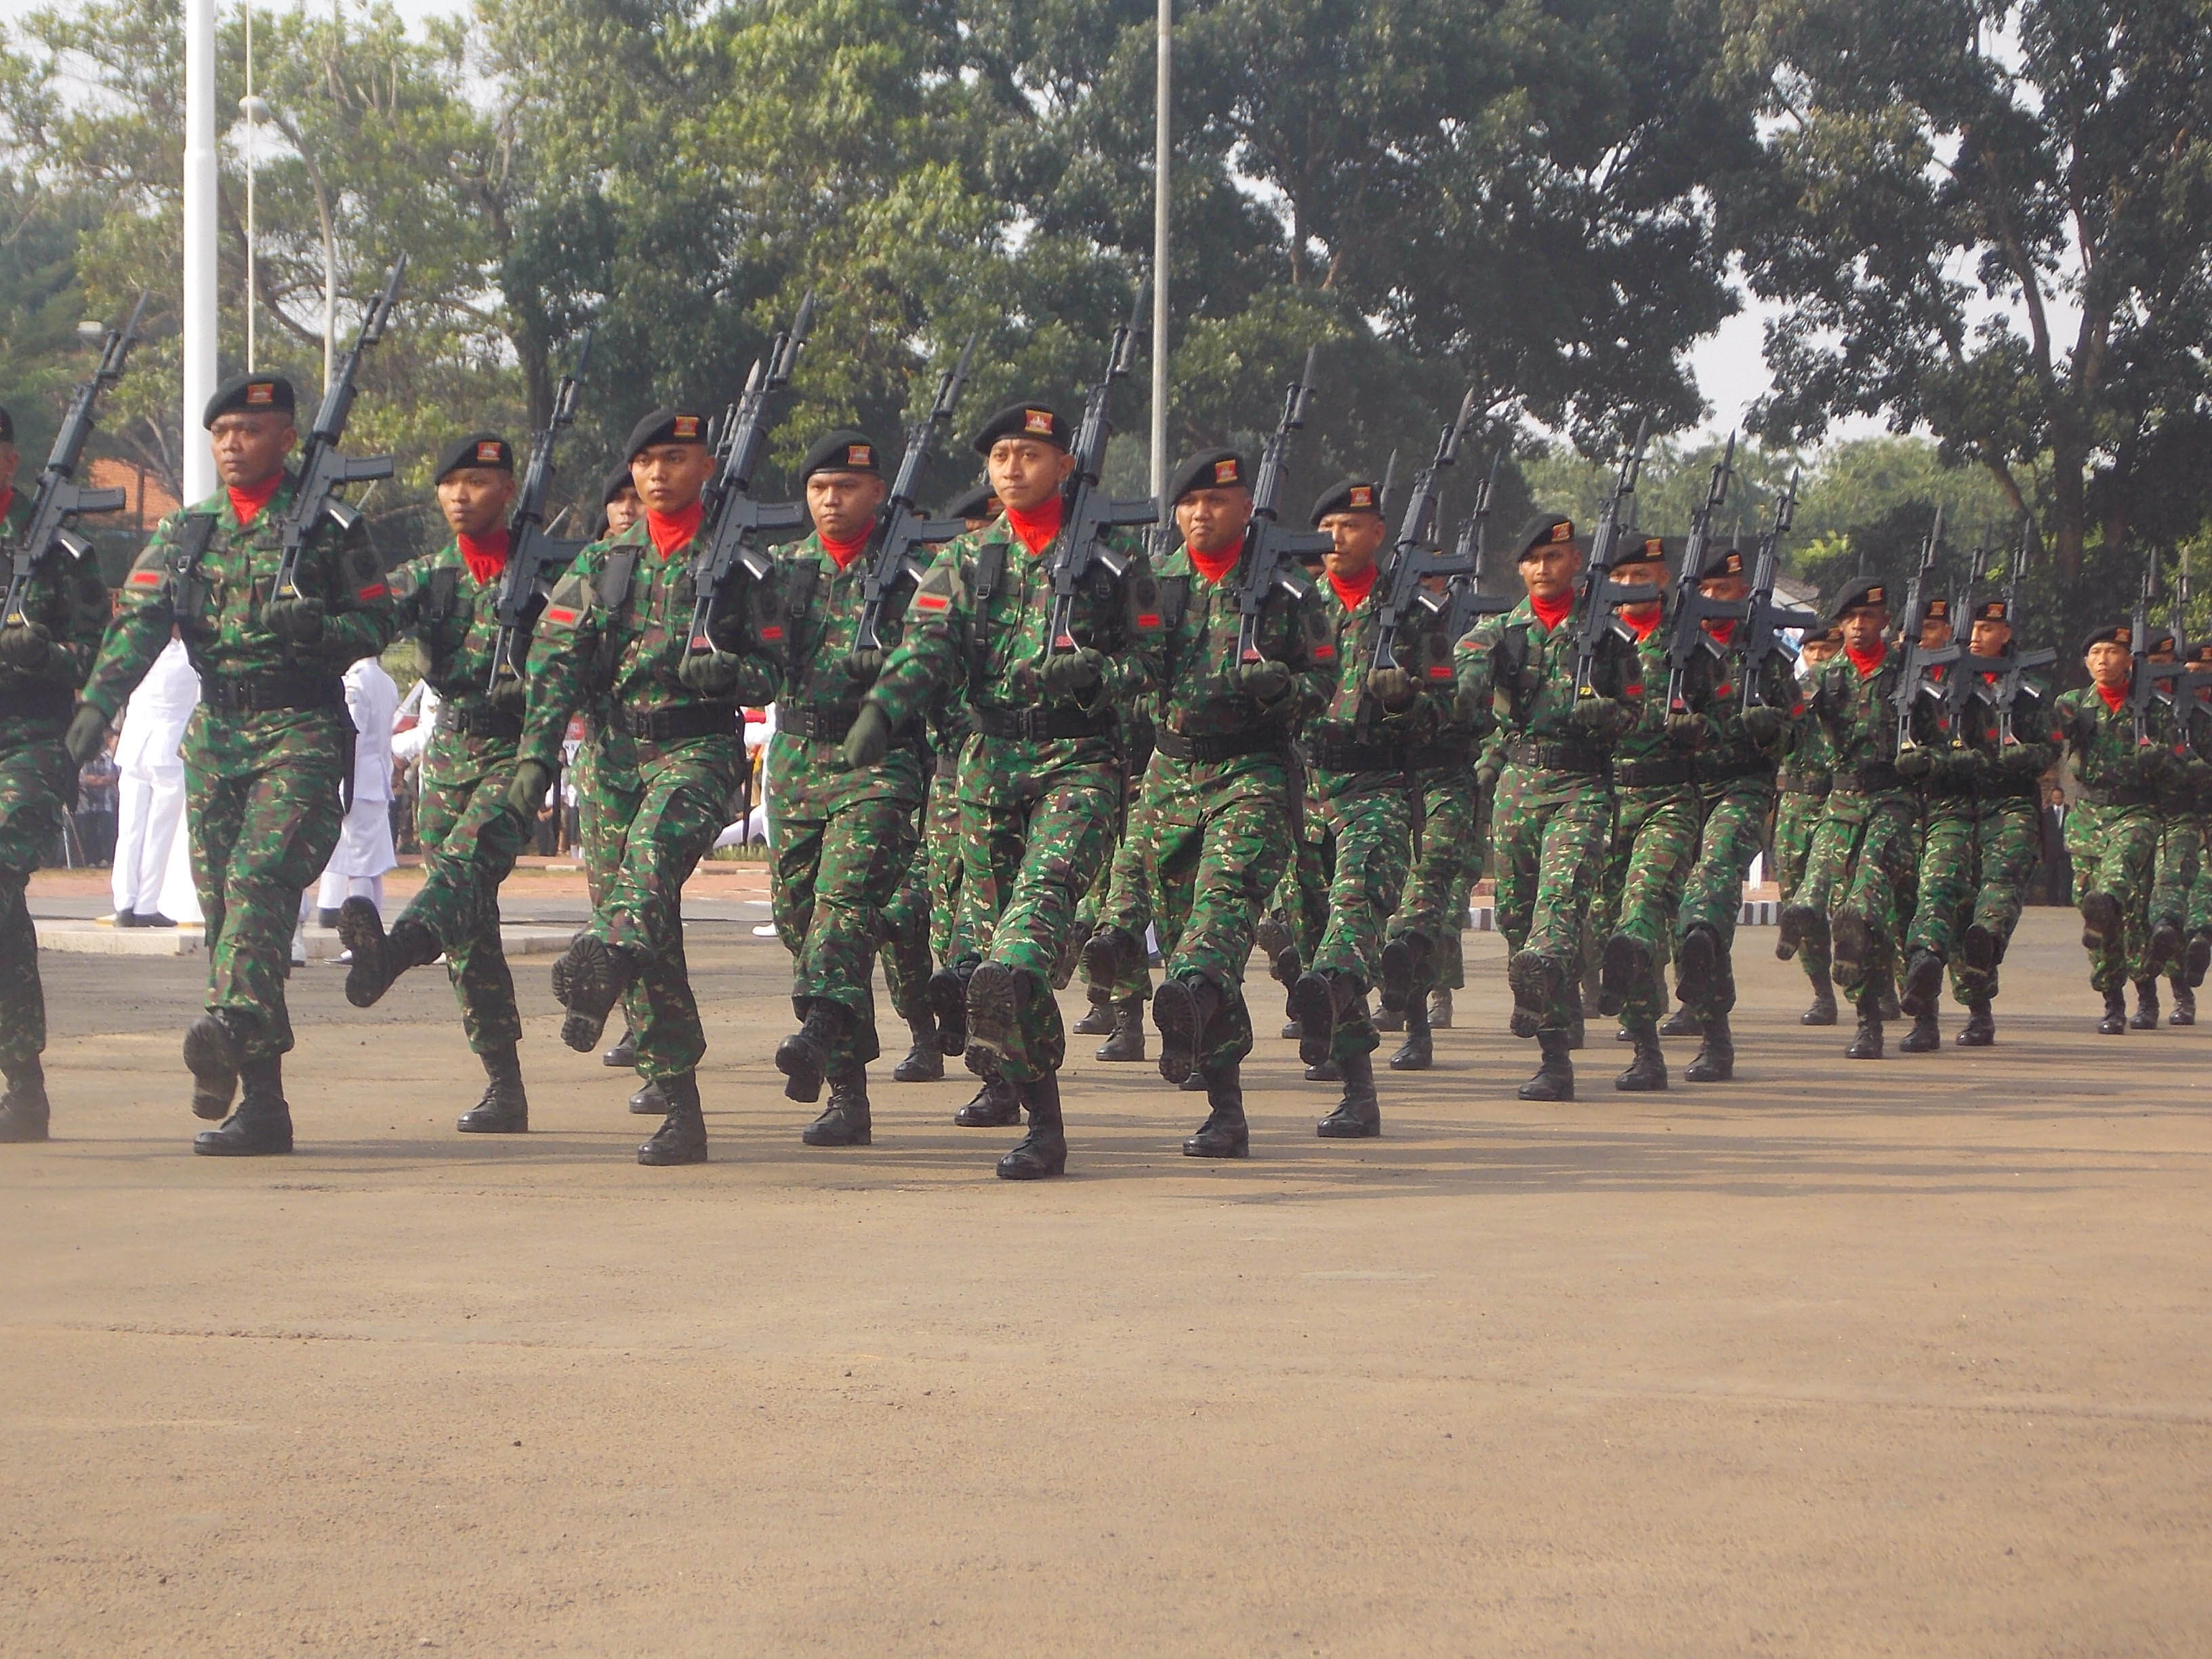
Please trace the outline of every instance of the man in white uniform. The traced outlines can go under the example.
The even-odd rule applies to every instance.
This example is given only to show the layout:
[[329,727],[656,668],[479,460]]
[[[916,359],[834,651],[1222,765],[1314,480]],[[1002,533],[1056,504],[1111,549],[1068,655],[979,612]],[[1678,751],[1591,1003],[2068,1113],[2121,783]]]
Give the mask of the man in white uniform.
[[356,732],[352,796],[337,848],[321,879],[318,901],[319,908],[333,915],[347,897],[362,896],[381,908],[384,873],[397,866],[391,823],[392,732],[400,698],[397,685],[376,658],[356,660],[343,677],[349,712]]
[[118,769],[118,829],[111,878],[115,927],[173,927],[177,923],[162,911],[161,899],[185,797],[185,771],[179,751],[185,728],[199,701],[199,684],[181,641],[173,637],[127,702],[115,752]]

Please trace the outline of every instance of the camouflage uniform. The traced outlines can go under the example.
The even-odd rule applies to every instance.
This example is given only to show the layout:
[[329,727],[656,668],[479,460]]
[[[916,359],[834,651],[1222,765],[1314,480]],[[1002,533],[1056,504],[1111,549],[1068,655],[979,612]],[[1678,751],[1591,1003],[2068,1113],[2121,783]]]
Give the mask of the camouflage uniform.
[[[1976,860],[1979,811],[1978,784],[1984,764],[1979,752],[1939,741],[1947,734],[1939,732],[1933,770],[1921,783],[1922,839],[1916,875],[1916,905],[1903,940],[1900,955],[1908,964],[1914,952],[1927,950],[1948,963],[1956,959],[1958,944],[1978,890]],[[1956,667],[1946,664],[1932,671],[1929,678],[1939,687]]]
[[530,697],[520,757],[557,768],[568,718],[578,706],[601,706],[609,728],[634,750],[634,766],[610,763],[605,752],[592,775],[610,856],[600,896],[581,934],[623,954],[632,965],[630,1011],[637,1042],[636,1070],[650,1082],[690,1075],[706,1048],[683,951],[681,888],[724,827],[745,764],[740,725],[742,704],[768,701],[775,684],[772,666],[757,657],[742,657],[739,682],[710,698],[685,686],[679,678],[696,597],[690,566],[699,547],[695,539],[661,555],[644,519],[618,536],[583,548],[548,599],[529,655]]
[[[271,631],[264,616],[281,558],[281,524],[296,486],[289,474],[249,526],[240,526],[227,491],[166,518],[134,563],[83,698],[112,722],[177,627],[201,683],[201,702],[187,726],[183,747],[193,878],[204,921],[209,963],[208,1009],[231,1028],[238,1060],[248,1064],[271,1060],[294,1046],[283,990],[301,891],[318,878],[336,846],[343,817],[340,790],[354,769],[355,737],[339,678],[351,662],[381,652],[392,636],[393,603],[379,561],[362,532],[314,537],[301,560],[299,589],[327,607],[320,639],[297,647]],[[191,578],[174,569],[201,546]]]
[[2109,996],[2122,993],[2147,957],[2146,921],[2160,830],[2157,793],[2169,756],[2163,744],[2136,745],[2133,718],[2125,698],[2114,711],[2093,684],[2059,696],[2053,712],[2054,736],[2070,753],[2081,794],[2067,813],[2064,838],[2074,868],[2075,903],[2080,907],[2094,895],[2109,895],[2118,905],[2118,924],[2091,951],[2091,985]]
[[[2212,770],[2187,750],[2185,743],[2170,743],[2172,756],[2160,775],[2158,804],[2160,828],[2153,884],[2148,898],[2144,957],[2130,963],[2139,985],[2154,978],[2148,947],[2150,935],[2161,927],[2170,928],[2178,939],[2187,935],[2191,896],[2204,861],[2205,842],[2200,809],[2206,774]],[[2171,711],[2161,711],[2160,724],[2171,733],[2173,725]]]
[[[1996,963],[2001,963],[2018,921],[2042,853],[2040,776],[2057,758],[2057,747],[2049,738],[2051,696],[2038,682],[2027,681],[2014,706],[2015,742],[2002,746],[1994,712],[1986,702],[1970,696],[1960,734],[1980,760],[1973,776],[1976,810],[1972,856],[1974,884],[1963,908],[1966,930],[1979,928],[1992,941]],[[2000,978],[1995,964],[1984,975],[1971,964],[1963,951],[1950,963],[1954,998],[1964,1006],[1994,1000]]]
[[[76,557],[64,548],[40,564],[27,581],[23,606],[27,621],[45,631],[45,665],[27,672],[0,662],[0,1075],[36,1083],[46,1034],[35,931],[27,909],[26,890],[30,874],[49,856],[61,832],[63,814],[75,796],[75,769],[62,745],[75,695],[91,667],[107,617],[109,601],[94,559]],[[0,520],[9,538],[21,537],[27,517],[27,505],[17,495]]]
[[1437,985],[1457,988],[1464,983],[1460,947],[1472,888],[1480,876],[1484,845],[1484,804],[1474,775],[1478,725],[1461,709],[1455,698],[1440,714],[1434,735],[1408,756],[1413,792],[1420,803],[1416,848],[1398,907],[1386,930],[1389,939],[1417,934],[1429,944],[1425,959],[1411,988],[1411,999],[1423,1002]]
[[927,800],[914,817],[920,856],[911,857],[898,889],[882,912],[880,957],[887,993],[896,1016],[910,1023],[920,1022],[929,1012],[927,992],[933,965],[949,962],[958,890],[959,852],[957,787],[958,750],[966,738],[966,723],[955,707],[932,718]]
[[[1791,750],[1777,774],[1778,792],[1771,841],[1773,872],[1781,907],[1806,902],[1814,913],[1798,947],[1802,967],[1817,988],[1828,985],[1831,964],[1825,907],[1802,896],[1813,844],[1825,812],[1832,780],[1832,751],[1825,729],[1814,720],[1800,720]],[[1801,694],[1796,706],[1807,707]]]
[[936,695],[962,689],[974,728],[959,760],[963,924],[970,931],[960,948],[1035,978],[1004,1054],[975,1056],[1018,1084],[1051,1077],[1065,1058],[1065,1031],[1048,987],[1081,900],[1103,865],[1125,780],[1118,710],[1157,684],[1160,622],[1150,560],[1135,542],[1116,538],[1129,567],[1118,581],[1098,567],[1077,601],[1073,630],[1078,644],[1103,654],[1103,679],[1088,708],[1045,696],[1036,673],[1045,655],[1052,600],[1050,550],[1034,556],[1003,520],[945,545],[925,575],[908,607],[906,634],[867,696],[897,728],[916,717]]

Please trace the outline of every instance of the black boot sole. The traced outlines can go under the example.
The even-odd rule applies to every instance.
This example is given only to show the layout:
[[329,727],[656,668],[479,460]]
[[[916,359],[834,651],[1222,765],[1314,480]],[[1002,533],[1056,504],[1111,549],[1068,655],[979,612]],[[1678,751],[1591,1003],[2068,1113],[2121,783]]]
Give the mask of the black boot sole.
[[1034,1133],[1000,1158],[994,1169],[999,1179],[1012,1181],[1035,1181],[1065,1176],[1068,1148],[1063,1135],[1041,1136]]
[[575,1052],[590,1053],[599,1048],[607,1018],[626,987],[614,951],[602,941],[585,934],[574,939],[553,969],[554,992],[566,1010],[561,1033],[563,1042]]
[[965,988],[956,972],[944,969],[932,976],[925,992],[938,1027],[938,1044],[942,1053],[948,1057],[963,1054],[966,1046],[966,1014]]
[[1380,958],[1379,1003],[1382,1010],[1392,1014],[1403,1014],[1412,997],[1413,979],[1418,967],[1416,946],[1410,936],[1402,935],[1386,943]]
[[810,1037],[797,1032],[781,1041],[774,1054],[774,1066],[787,1079],[783,1091],[787,1097],[805,1104],[819,1100],[829,1060],[827,1053]]
[[1299,1027],[1299,1057],[1310,1067],[1328,1063],[1333,1051],[1336,1019],[1334,994],[1328,981],[1317,974],[1302,975],[1290,990],[1292,1017]]
[[2199,933],[2191,939],[2186,947],[2184,961],[2184,976],[2191,989],[2196,989],[2203,985],[2209,971],[2212,971],[2212,939]]
[[1901,1012],[1917,1020],[1934,1011],[1940,997],[1945,963],[1931,952],[1920,952],[1915,956],[1899,1000]]
[[1094,989],[1112,990],[1117,984],[1123,969],[1123,954],[1111,931],[1102,929],[1093,933],[1083,945],[1080,954],[1081,967],[1087,984]]
[[2080,908],[2083,927],[2081,943],[2084,949],[2094,951],[2101,949],[2106,942],[2116,938],[2120,931],[2120,914],[2117,900],[2109,893],[2094,892],[2083,897]]
[[1616,933],[1607,939],[1601,959],[1598,1012],[1606,1018],[1619,1014],[1634,992],[1647,981],[1650,969],[1650,954],[1645,945],[1626,935]]
[[229,1115],[238,1085],[238,1062],[232,1035],[213,1015],[203,1015],[189,1024],[183,1037],[183,1060],[195,1081],[190,1105],[194,1116],[207,1121],[221,1121]]
[[1784,906],[1778,917],[1778,939],[1775,952],[1778,960],[1788,961],[1795,957],[1818,922],[1819,912],[1811,907],[1794,904]]
[[386,935],[379,911],[366,897],[349,897],[338,909],[335,927],[344,950],[351,954],[343,991],[349,1004],[361,1009],[374,1006],[392,982],[385,963]]
[[938,1050],[933,1041],[927,1048],[918,1044],[892,1069],[891,1080],[901,1083],[940,1082],[945,1075],[943,1055]]
[[1170,977],[1161,985],[1153,998],[1152,1019],[1162,1042],[1158,1069],[1165,1080],[1180,1087],[1194,1073],[1198,1063],[1198,1049],[1203,1036],[1196,1000],[1188,983]]
[[1006,964],[988,960],[978,966],[967,986],[967,1036],[969,1050],[978,1050],[995,1059],[1003,1057],[1016,1042],[1023,996],[1018,971]]
[[1707,1048],[1701,1049],[1684,1072],[1685,1083],[1701,1084],[1729,1082],[1734,1079],[1734,1058],[1732,1050],[1722,1054]]
[[1556,968],[1549,959],[1524,950],[1514,955],[1508,963],[1508,981],[1514,1000],[1509,1027],[1516,1036],[1532,1037],[1540,1030],[1547,1008],[1559,1000],[1562,987]]
[[1862,978],[1873,946],[1871,933],[1864,920],[1853,911],[1840,911],[1831,923],[1831,956],[1838,981],[1849,989]]
[[[1690,1018],[1689,1006],[1707,1004],[1718,990],[1721,963],[1719,941],[1711,929],[1701,923],[1686,930],[1680,945],[1677,966],[1676,997],[1685,1006],[1676,1018]],[[1676,1035],[1692,1035],[1695,1033],[1681,1032]],[[1668,1034],[1662,1026],[1662,1035]]]

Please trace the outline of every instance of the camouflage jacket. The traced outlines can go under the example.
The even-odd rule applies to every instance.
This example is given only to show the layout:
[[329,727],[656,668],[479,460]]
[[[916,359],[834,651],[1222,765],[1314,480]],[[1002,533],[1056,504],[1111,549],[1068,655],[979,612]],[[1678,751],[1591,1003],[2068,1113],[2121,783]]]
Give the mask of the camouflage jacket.
[[[434,778],[482,770],[513,758],[516,741],[512,723],[519,710],[502,718],[486,694],[499,629],[495,613],[500,579],[479,584],[454,542],[442,550],[397,568],[390,576],[395,603],[396,634],[414,639],[418,672],[441,699],[437,726],[425,753],[425,771]],[[471,730],[471,723],[489,716],[500,722],[501,731]]]
[[1778,649],[1767,656],[1763,672],[1762,702],[1784,714],[1786,723],[1782,735],[1762,745],[1745,728],[1742,715],[1743,658],[1733,650],[1713,660],[1702,707],[1711,724],[1711,733],[1695,759],[1700,781],[1711,781],[1761,773],[1771,778],[1785,757],[1792,757],[1803,738],[1807,699],[1789,657]]
[[[380,653],[392,637],[394,605],[380,562],[359,525],[342,536],[325,527],[313,537],[301,562],[298,583],[303,595],[321,599],[327,609],[322,636],[312,645],[295,646],[270,630],[263,618],[282,559],[281,522],[292,501],[297,481],[289,474],[249,526],[241,526],[226,490],[169,516],[156,528],[129,574],[82,698],[112,721],[177,628],[210,704],[216,686],[224,680],[290,676],[334,683],[355,660]],[[193,544],[204,539],[204,550],[191,561]]]
[[1571,611],[1556,628],[1546,629],[1525,597],[1509,613],[1484,618],[1454,649],[1462,702],[1471,708],[1488,710],[1499,732],[1504,759],[1512,764],[1516,744],[1533,744],[1586,752],[1609,753],[1620,736],[1643,719],[1645,690],[1640,656],[1617,629],[1605,633],[1593,673],[1593,690],[1617,704],[1609,729],[1593,731],[1574,721],[1577,622]]
[[618,726],[627,719],[685,718],[688,710],[715,711],[691,717],[736,738],[740,705],[769,701],[775,694],[775,668],[763,658],[741,652],[743,672],[737,685],[710,697],[684,684],[678,672],[687,652],[696,592],[690,565],[700,546],[696,538],[663,556],[650,540],[647,520],[642,519],[625,532],[583,548],[547,598],[528,655],[529,701],[520,756],[550,766],[557,764],[570,715],[583,705]]
[[2032,677],[2024,676],[2012,710],[2012,742],[2002,744],[1996,709],[1979,692],[1995,693],[1996,677],[1985,674],[1966,690],[1957,725],[1952,734],[1956,744],[1976,757],[1968,775],[1975,793],[1984,799],[2034,793],[2039,778],[2057,760],[2060,746],[2052,735],[2054,702],[2047,686]]
[[[63,548],[35,568],[25,584],[24,609],[27,621],[45,630],[51,647],[45,669],[27,673],[0,664],[0,720],[52,726],[58,732],[66,722],[76,692],[89,674],[108,619],[109,600],[94,556],[76,556]],[[0,516],[0,532],[11,539],[24,532],[31,503],[16,491]]]
[[1795,683],[1790,689],[1791,705],[1798,714],[1787,756],[1780,769],[1778,781],[1784,792],[1826,793],[1830,785],[1834,753],[1825,726],[1810,714],[1810,701],[1823,668],[1808,676],[1793,673],[1790,677]]
[[[1808,719],[1822,729],[1830,753],[1834,788],[1870,793],[1917,793],[1916,785],[1896,774],[1896,717],[1892,698],[1907,653],[1893,643],[1872,674],[1862,675],[1847,653],[1840,653],[1822,668],[1808,700]],[[1936,735],[1928,701],[1916,703],[1915,732],[1923,741]]]
[[2052,708],[2052,741],[2063,744],[2085,798],[2097,805],[2153,804],[2160,782],[2172,760],[2171,747],[2156,739],[2137,745],[2133,715],[2124,695],[2117,709],[2109,707],[2099,690],[2093,685],[2065,692],[2057,698]]
[[1404,765],[1364,767],[1354,764],[1361,749],[1410,750],[1433,742],[1455,710],[1449,641],[1443,640],[1441,617],[1410,622],[1399,636],[1398,660],[1413,673],[1417,694],[1407,708],[1394,713],[1375,705],[1363,746],[1357,725],[1362,705],[1370,700],[1366,690],[1380,621],[1385,579],[1379,569],[1375,580],[1357,606],[1346,607],[1333,580],[1324,575],[1315,586],[1336,648],[1321,706],[1307,718],[1302,735],[1316,794],[1329,799],[1370,787],[1395,787]]

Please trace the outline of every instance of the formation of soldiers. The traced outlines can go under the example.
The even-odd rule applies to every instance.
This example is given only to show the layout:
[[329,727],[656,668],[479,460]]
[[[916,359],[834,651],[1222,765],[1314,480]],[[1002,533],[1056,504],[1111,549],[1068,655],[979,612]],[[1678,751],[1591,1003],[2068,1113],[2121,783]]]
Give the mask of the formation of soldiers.
[[1209,448],[1176,467],[1159,505],[1110,501],[1099,486],[1111,372],[1076,425],[1043,398],[999,409],[973,434],[985,477],[933,521],[909,498],[957,379],[894,471],[871,434],[824,432],[799,467],[804,517],[752,501],[750,468],[794,348],[782,342],[733,432],[694,408],[649,413],[604,483],[599,532],[538,580],[543,505],[499,434],[462,434],[435,464],[448,544],[387,574],[353,514],[307,497],[334,476],[329,400],[301,463],[293,386],[274,374],[231,380],[204,411],[222,489],[163,521],[112,603],[81,543],[29,541],[3,414],[0,497],[14,555],[0,677],[0,1139],[45,1139],[43,1002],[24,885],[54,836],[72,778],[174,630],[204,686],[185,741],[192,868],[207,925],[208,1001],[182,1040],[201,1154],[288,1152],[286,963],[298,896],[331,854],[352,745],[338,676],[403,640],[441,701],[421,790],[424,884],[391,926],[363,899],[340,911],[349,1001],[371,1006],[408,970],[443,959],[487,1083],[462,1132],[527,1131],[518,997],[501,947],[499,900],[578,713],[591,917],[551,970],[567,1045],[594,1052],[618,1008],[627,1028],[608,1057],[636,1068],[632,1109],[660,1118],[639,1162],[685,1165],[708,1155],[698,1079],[708,1042],[685,965],[680,895],[744,779],[743,706],[776,706],[768,757],[774,921],[792,957],[794,1026],[772,1054],[811,1146],[869,1145],[876,960],[911,1043],[893,1077],[933,1081],[959,1055],[980,1082],[958,1124],[1024,1130],[996,1169],[1012,1181],[1056,1176],[1067,1167],[1060,988],[1080,968],[1103,1060],[1156,1060],[1164,1081],[1206,1097],[1190,1157],[1248,1155],[1241,1067],[1257,1042],[1245,977],[1256,944],[1310,1077],[1340,1091],[1316,1131],[1331,1140],[1382,1133],[1375,1059],[1385,1027],[1405,1035],[1389,1066],[1424,1070],[1452,1015],[1470,892],[1486,864],[1509,954],[1511,1030],[1539,1050],[1522,1099],[1570,1101],[1589,1020],[1618,1018],[1626,1092],[1668,1089],[1667,1036],[1697,1038],[1687,1082],[1733,1079],[1735,924],[1752,862],[1767,850],[1783,896],[1778,950],[1811,979],[1810,1025],[1856,1013],[1850,1058],[1881,1059],[1888,1021],[1910,1018],[1905,1051],[1936,1048],[1943,978],[1968,1013],[1958,1044],[1991,1043],[2000,969],[2039,856],[2041,797],[2063,751],[2081,784],[2067,834],[2104,1031],[2154,1024],[2162,977],[2183,1024],[2212,955],[2212,863],[2205,846],[2212,642],[2145,638],[2142,619],[2093,629],[2081,646],[2089,686],[2056,696],[2014,645],[2014,592],[1970,594],[1968,638],[1954,643],[1953,603],[1856,580],[1817,619],[1773,605],[1776,528],[1754,545],[1637,533],[1619,486],[1595,535],[1540,512],[1510,542],[1521,594],[1492,600],[1434,544],[1435,467],[1417,479],[1395,536],[1383,483],[1346,477],[1311,503],[1309,533],[1279,523],[1282,458],[1302,398],[1262,459]]

